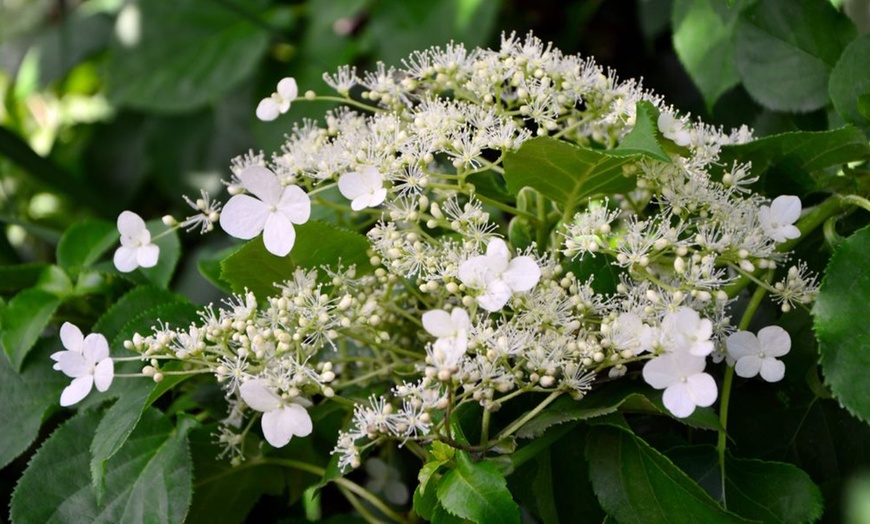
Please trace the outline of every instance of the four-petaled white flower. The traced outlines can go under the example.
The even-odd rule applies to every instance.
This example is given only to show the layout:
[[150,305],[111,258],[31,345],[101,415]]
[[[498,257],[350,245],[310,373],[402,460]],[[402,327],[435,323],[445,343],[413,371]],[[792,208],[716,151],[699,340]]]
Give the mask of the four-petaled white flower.
[[713,352],[714,345],[711,339],[713,326],[709,319],[702,319],[694,309],[685,306],[679,308],[674,312],[667,313],[662,322],[660,334],[662,344],[668,352],[686,352],[695,356],[706,356]]
[[691,134],[680,120],[675,118],[674,115],[663,110],[659,116],[657,121],[657,125],[662,135],[680,146],[685,146],[689,144],[692,138]]
[[66,350],[51,354],[51,358],[56,361],[53,368],[62,372],[73,379],[72,383],[63,390],[60,400],[60,406],[71,406],[86,397],[94,385],[98,391],[104,392],[110,387],[114,376],[114,362],[109,356],[109,348],[106,338],[101,334],[93,333],[84,338],[80,328],[66,321],[62,326],[60,332],[61,341]]
[[769,206],[764,205],[759,208],[758,217],[761,226],[765,234],[770,238],[777,242],[784,242],[789,239],[794,239],[800,237],[800,231],[794,224],[800,216],[802,205],[799,197],[790,195],[781,195],[774,199]]
[[785,375],[785,364],[775,358],[787,354],[790,350],[791,342],[789,334],[779,326],[769,326],[759,330],[757,337],[753,333],[746,331],[739,331],[730,335],[726,341],[727,350],[731,358],[735,360],[735,372],[739,377],[750,378],[760,374],[763,379],[769,382],[779,382]]
[[130,272],[139,267],[149,268],[156,265],[159,257],[159,246],[151,243],[151,235],[147,228],[143,219],[138,215],[130,211],[122,211],[117,220],[117,227],[119,231],[121,246],[115,252],[113,261],[116,268],[123,272]]
[[242,384],[240,388],[240,394],[245,403],[254,410],[262,412],[261,424],[264,436],[271,445],[277,448],[282,447],[289,443],[293,436],[305,437],[311,433],[313,428],[311,417],[302,404],[308,402],[298,397],[290,401],[286,401],[260,380],[251,380]]
[[610,338],[615,349],[619,351],[630,351],[633,355],[638,355],[643,352],[651,350],[658,336],[658,330],[643,323],[639,316],[630,312],[624,312],[619,315],[611,325]]
[[387,191],[383,186],[383,178],[380,172],[375,168],[371,166],[365,166],[358,172],[349,172],[342,175],[339,179],[338,184],[339,190],[344,197],[351,200],[351,207],[355,212],[367,207],[376,207],[382,203],[386,197]]
[[520,256],[512,259],[506,243],[502,240],[497,238],[490,241],[487,247],[486,255],[472,257],[461,264],[458,270],[458,277],[462,283],[473,289],[483,290],[483,294],[478,296],[477,300],[481,307],[491,312],[499,311],[508,301],[514,292],[523,292],[532,289],[539,281],[541,274],[541,269],[533,258],[528,256]]
[[693,355],[683,351],[665,353],[647,362],[642,371],[643,379],[655,389],[664,389],[663,402],[666,408],[674,415],[681,418],[688,417],[698,406],[705,407],[712,405],[717,397],[717,387],[714,379],[708,374],[704,373],[706,362],[705,357]]
[[263,239],[266,249],[272,254],[283,257],[289,253],[294,245],[296,236],[293,224],[302,224],[308,221],[311,213],[311,204],[308,196],[300,187],[293,185],[283,187],[274,173],[265,167],[252,165],[242,170],[237,176],[243,187],[258,198],[245,194],[234,195],[226,204],[220,217],[221,227],[232,236],[243,239],[252,239],[263,231]]
[[287,112],[291,106],[291,102],[297,98],[298,94],[298,87],[294,78],[287,77],[280,80],[277,86],[277,91],[270,96],[261,100],[256,109],[256,114],[257,118],[263,121],[271,121],[276,119],[279,115]]
[[366,488],[373,493],[379,494],[383,494],[387,501],[399,505],[404,505],[409,499],[409,491],[406,485],[402,482],[400,474],[397,468],[389,465],[378,457],[367,459],[365,464],[365,468],[369,478],[366,484]]
[[457,365],[467,350],[467,334],[471,326],[470,319],[466,310],[462,308],[455,308],[449,313],[441,309],[428,311],[422,315],[423,328],[437,339],[433,346],[433,353],[438,361],[432,363],[448,368]]

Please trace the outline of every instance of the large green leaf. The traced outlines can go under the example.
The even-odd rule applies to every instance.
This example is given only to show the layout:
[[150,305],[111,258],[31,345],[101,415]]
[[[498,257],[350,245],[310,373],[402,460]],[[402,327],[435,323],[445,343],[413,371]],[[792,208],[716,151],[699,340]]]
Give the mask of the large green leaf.
[[102,413],[94,411],[83,412],[66,422],[51,435],[34,456],[12,495],[11,517],[14,522],[65,523],[72,522],[107,523],[130,522],[182,522],[187,512],[191,497],[192,467],[186,434],[189,426],[184,420],[177,430],[158,410],[151,410],[145,415],[146,422],[141,425],[107,467],[107,489],[103,504],[99,505],[89,486],[88,464],[90,457],[88,446]]
[[586,456],[589,463],[589,472],[595,493],[606,512],[622,523],[665,524],[684,523],[710,523],[745,522],[741,517],[727,512],[696,483],[668,459],[632,433],[627,429],[606,425],[592,427],[589,433],[586,448]]
[[0,344],[12,364],[15,371],[19,371],[25,358],[51,319],[55,311],[61,303],[61,299],[55,295],[39,289],[31,288],[18,293],[11,301],[0,309],[0,326],[2,330],[0,334]]
[[740,79],[736,67],[734,56],[734,39],[738,16],[749,0],[743,1],[738,5],[729,6],[719,0],[676,0],[673,5],[671,20],[673,31],[673,45],[678,57],[694,83],[702,93],[708,109],[711,109],[722,94],[739,83]]
[[830,96],[836,110],[845,121],[858,125],[866,127],[870,124],[870,111],[868,111],[868,102],[870,102],[870,50],[870,34],[864,34],[855,40],[845,49],[830,76],[829,90]]
[[728,171],[735,162],[752,162],[752,175],[761,177],[758,183],[770,197],[785,193],[802,196],[823,187],[822,170],[870,158],[870,147],[864,134],[854,127],[847,126],[840,129],[817,132],[800,131],[784,133],[766,137],[744,144],[723,147],[720,153],[719,163]]
[[93,327],[93,331],[105,335],[108,341],[113,341],[121,331],[133,318],[141,313],[157,306],[181,301],[187,302],[182,296],[161,288],[150,286],[138,286],[131,290],[116,301],[97,321]]
[[0,433],[0,469],[26,450],[37,436],[43,416],[49,407],[58,404],[61,391],[71,380],[62,373],[52,369],[53,362],[48,358],[51,353],[60,349],[58,340],[45,339],[43,343],[39,343],[32,356],[20,374],[16,372],[6,358],[0,357],[0,418],[3,422],[3,429]]
[[49,265],[39,262],[31,262],[22,264],[8,265],[0,265],[0,293],[5,293],[16,292],[26,288],[34,286],[39,279],[43,271]]
[[369,246],[368,240],[360,234],[321,222],[312,221],[296,227],[296,242],[290,254],[285,257],[277,257],[266,250],[261,237],[256,238],[249,242],[222,262],[221,278],[231,284],[233,291],[241,293],[246,287],[260,299],[277,294],[275,284],[292,278],[293,271],[298,267],[307,269],[325,266],[337,267],[339,260],[344,267],[356,265],[358,273],[371,270],[369,259],[366,253]]
[[129,4],[121,13],[117,31],[118,37],[109,58],[107,72],[110,99],[119,104],[150,111],[171,112],[187,112],[203,106],[226,94],[252,74],[268,47],[269,30],[259,20],[262,3],[224,2],[203,2],[199,0],[147,0]]
[[111,247],[118,241],[119,233],[112,223],[102,220],[86,220],[73,224],[64,234],[57,245],[57,263],[66,270],[88,267],[95,262]]
[[567,214],[587,199],[599,195],[631,191],[636,185],[635,177],[624,174],[623,167],[635,161],[633,156],[615,156],[599,151],[575,145],[547,137],[539,137],[526,142],[516,151],[507,153],[504,160],[506,185],[512,194],[517,194],[522,187],[530,186],[560,205]]
[[520,522],[520,511],[507,488],[505,478],[493,464],[485,461],[474,462],[466,452],[458,451],[455,455],[456,467],[445,474],[438,483],[437,494],[439,503],[450,514],[478,523],[498,522],[507,524]]
[[825,380],[838,400],[852,413],[865,421],[870,421],[870,373],[870,325],[866,320],[870,315],[870,303],[867,299],[870,294],[870,274],[866,269],[870,254],[870,225],[856,232],[840,244],[830,260],[813,309],[814,327],[818,341]]
[[741,14],[737,32],[736,49],[737,68],[743,83],[750,95],[765,107],[778,111],[805,112],[824,107],[828,102],[828,81],[830,73],[845,47],[856,35],[855,27],[847,17],[838,11],[828,2],[821,0],[763,0],[747,9]]
[[671,159],[663,148],[657,122],[660,112],[653,104],[647,101],[641,101],[636,104],[636,114],[635,125],[631,130],[620,142],[616,148],[608,152],[611,156],[626,156],[641,155],[667,163],[671,163]]

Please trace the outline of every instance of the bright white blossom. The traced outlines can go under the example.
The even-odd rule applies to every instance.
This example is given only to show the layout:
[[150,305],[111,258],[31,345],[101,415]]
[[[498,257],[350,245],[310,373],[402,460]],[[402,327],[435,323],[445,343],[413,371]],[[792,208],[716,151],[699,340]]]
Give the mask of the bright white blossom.
[[73,379],[72,383],[63,390],[60,401],[60,406],[69,406],[78,402],[88,395],[94,385],[98,391],[104,392],[110,387],[114,376],[114,362],[109,356],[109,348],[106,338],[101,334],[93,333],[84,338],[80,328],[66,321],[62,326],[60,332],[61,341],[66,350],[51,354],[51,358],[56,361],[53,368],[62,372]]
[[706,407],[712,405],[717,397],[717,387],[714,379],[708,374],[704,373],[706,362],[705,357],[696,356],[684,351],[678,351],[664,354],[647,362],[642,371],[643,379],[655,389],[664,389],[663,402],[666,408],[674,415],[681,418],[687,417],[692,414],[696,407]]
[[775,358],[786,355],[790,350],[791,342],[789,334],[779,326],[768,326],[760,330],[757,336],[747,331],[739,331],[732,334],[727,338],[726,343],[729,356],[735,360],[735,371],[737,375],[746,378],[750,378],[760,374],[763,379],[769,382],[776,382],[781,380],[785,373],[785,364]]
[[263,121],[271,121],[276,119],[279,115],[287,112],[291,106],[291,102],[297,98],[298,94],[298,87],[295,79],[288,77],[280,80],[277,86],[277,91],[270,96],[261,100],[256,109],[256,114],[257,118]]
[[615,349],[619,351],[630,351],[633,355],[637,355],[645,351],[651,350],[654,344],[658,334],[656,330],[645,324],[642,321],[636,314],[629,312],[621,313],[611,325],[610,337]]
[[541,270],[534,258],[527,256],[521,256],[512,259],[506,243],[502,239],[495,238],[490,241],[485,255],[472,257],[461,264],[458,270],[458,278],[469,288],[483,290],[483,294],[477,297],[478,302],[486,311],[494,312],[503,308],[513,293],[527,291],[533,288],[538,282],[541,276]]
[[250,239],[263,232],[263,240],[267,250],[277,256],[285,256],[290,252],[295,242],[296,235],[293,224],[302,224],[308,221],[311,211],[311,204],[308,196],[300,187],[293,185],[283,187],[274,173],[265,167],[254,165],[250,165],[237,174],[242,186],[257,198],[244,194],[235,195],[226,203],[220,217],[220,224],[227,233],[237,238]]
[[789,239],[794,239],[800,237],[800,231],[794,224],[800,216],[802,207],[800,199],[796,196],[788,195],[781,195],[773,200],[770,206],[764,205],[760,207],[758,214],[759,221],[765,234],[776,242],[784,242]]
[[302,404],[303,399],[297,398],[292,401],[285,401],[274,391],[259,380],[252,380],[242,384],[240,388],[240,394],[245,403],[254,410],[262,412],[261,426],[266,439],[273,447],[280,448],[289,443],[293,436],[305,437],[313,431],[312,419]]
[[691,135],[680,120],[675,118],[672,114],[662,110],[657,121],[658,128],[664,137],[668,138],[678,145],[685,146],[691,142]]
[[713,352],[714,345],[711,339],[713,328],[712,322],[708,319],[702,319],[696,310],[688,307],[680,307],[677,311],[667,313],[662,321],[661,332],[661,341],[666,350],[673,352],[684,352],[697,356],[706,356]]
[[467,334],[471,326],[470,320],[467,311],[462,308],[455,308],[449,313],[443,310],[436,310],[428,311],[421,316],[425,331],[438,338],[433,345],[433,349],[443,352],[446,360],[455,365],[467,349]]
[[139,267],[149,268],[156,265],[159,257],[159,246],[151,243],[151,235],[147,228],[143,219],[138,215],[130,211],[122,211],[117,220],[117,227],[119,231],[121,247],[116,250],[113,261],[116,268],[123,272],[130,272]]
[[354,211],[358,211],[367,207],[376,207],[382,203],[386,197],[387,191],[383,186],[383,178],[380,172],[375,168],[371,166],[365,166],[358,172],[349,172],[342,175],[339,179],[338,184],[339,190],[343,196],[351,200],[351,207]]

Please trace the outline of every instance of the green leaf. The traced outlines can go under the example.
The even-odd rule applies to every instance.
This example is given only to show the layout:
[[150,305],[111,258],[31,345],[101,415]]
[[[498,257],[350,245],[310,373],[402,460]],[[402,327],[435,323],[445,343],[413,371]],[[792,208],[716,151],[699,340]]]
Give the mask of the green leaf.
[[54,81],[61,79],[72,69],[83,62],[91,55],[107,47],[112,34],[113,19],[105,13],[95,12],[86,13],[86,9],[79,8],[59,19],[60,23],[44,31],[34,43],[34,51],[38,52],[39,84],[43,87]]
[[235,247],[230,247],[215,252],[207,253],[198,259],[197,263],[198,269],[201,275],[218,289],[231,294],[232,290],[228,282],[221,278],[221,262],[239,248]]
[[741,14],[737,32],[736,49],[737,68],[744,86],[751,96],[763,106],[777,111],[806,112],[824,107],[828,102],[828,81],[830,73],[846,46],[857,34],[851,21],[828,2],[817,0],[763,0],[747,9]]
[[719,0],[675,0],[672,11],[673,43],[674,49],[683,66],[704,97],[708,111],[712,109],[719,97],[740,82],[734,56],[734,40],[738,17],[740,13],[750,1],[742,1],[740,6],[725,5]]
[[74,290],[72,281],[67,273],[61,268],[55,265],[50,265],[43,270],[35,287],[36,288],[54,295],[61,299],[67,297],[72,294]]
[[864,127],[870,126],[870,116],[865,109],[863,113],[860,106],[862,98],[866,100],[870,95],[870,39],[870,34],[864,34],[848,45],[837,62],[830,76],[829,91],[830,97],[838,113],[845,121]]
[[770,197],[785,193],[803,196],[822,187],[822,170],[870,157],[870,146],[862,132],[850,125],[840,129],[820,132],[811,132],[805,131],[785,133],[766,137],[744,144],[723,147],[720,153],[719,162],[725,170],[730,170],[734,162],[752,162],[751,174],[760,178],[756,184],[764,188],[764,192]]
[[138,35],[120,33],[110,55],[107,68],[109,96],[115,103],[147,111],[164,112],[188,112],[206,105],[225,95],[252,75],[267,49],[270,36],[268,28],[258,21],[262,2],[249,3],[235,2],[202,2],[198,0],[149,0],[128,4],[119,16],[120,22],[137,23],[142,33]]
[[870,325],[865,321],[870,315],[870,303],[866,299],[870,294],[870,274],[865,270],[870,256],[870,225],[858,231],[843,241],[831,257],[813,309],[815,334],[819,342],[820,359],[826,382],[835,396],[847,410],[864,421],[870,421],[870,383],[867,372],[870,367]]
[[438,502],[451,514],[478,523],[498,522],[503,523],[520,523],[520,511],[507,488],[505,478],[493,464],[485,461],[474,462],[466,452],[456,451],[456,468],[449,471],[441,479],[437,488]]
[[43,416],[51,406],[58,405],[61,391],[71,380],[62,373],[52,369],[52,362],[49,358],[50,354],[60,349],[59,339],[43,339],[34,350],[33,358],[29,360],[20,374],[16,373],[7,359],[0,356],[0,418],[3,422],[3,429],[0,433],[0,469],[26,450],[37,437]]
[[516,194],[524,187],[530,186],[560,205],[566,214],[588,199],[599,195],[631,191],[636,186],[635,178],[624,173],[624,167],[636,160],[632,157],[620,157],[546,137],[538,137],[524,143],[518,150],[507,153],[504,160],[505,170],[504,176],[509,190],[512,194]]
[[95,262],[118,241],[119,235],[115,225],[107,221],[101,220],[85,220],[74,224],[65,232],[58,243],[56,256],[58,265],[69,271],[89,267]]
[[75,522],[105,523],[126,522],[183,522],[191,497],[192,466],[186,436],[188,424],[183,423],[176,430],[158,410],[150,410],[137,430],[107,467],[107,491],[102,505],[98,505],[93,492],[85,487],[89,485],[88,463],[90,459],[88,445],[96,429],[101,413],[94,411],[82,412],[59,427],[45,442],[30,462],[13,493],[10,508],[11,519],[16,522],[62,523]]
[[0,265],[0,293],[7,293],[16,292],[35,285],[43,271],[49,265],[39,262],[31,262],[27,263],[10,265]]
[[413,494],[413,508],[416,513],[423,518],[429,521],[432,520],[434,511],[438,503],[437,496],[435,490],[421,491],[421,485],[418,485]]
[[253,292],[260,299],[277,294],[276,284],[292,278],[293,272],[297,267],[308,269],[317,268],[323,265],[336,267],[340,260],[344,267],[356,265],[358,274],[372,269],[366,252],[369,246],[368,240],[362,235],[321,222],[309,222],[296,227],[296,242],[290,254],[285,257],[277,257],[266,250],[261,237],[255,238],[223,261],[221,278],[231,284],[233,291],[240,293],[246,288]]
[[616,148],[607,152],[613,156],[622,156],[643,155],[667,163],[671,163],[671,159],[660,144],[660,135],[657,122],[660,112],[653,104],[647,101],[641,101],[636,104],[636,122],[633,128],[622,140]]
[[745,522],[742,518],[727,512],[689,477],[664,456],[628,430],[606,425],[591,427],[586,448],[586,455],[590,467],[589,472],[594,490],[602,506],[608,514],[622,523],[709,523]]
[[243,522],[251,509],[263,494],[281,495],[285,487],[285,472],[283,467],[272,465],[259,465],[251,468],[247,463],[241,467],[231,465],[229,459],[219,456],[223,449],[215,443],[214,435],[216,427],[196,429],[190,433],[190,441],[194,467],[196,474],[195,488],[191,506],[185,522],[189,524],[239,523]]
[[19,371],[25,358],[47,325],[61,302],[57,296],[39,289],[32,288],[20,292],[7,304],[0,309],[0,324],[3,328],[0,338],[0,342],[15,371]]

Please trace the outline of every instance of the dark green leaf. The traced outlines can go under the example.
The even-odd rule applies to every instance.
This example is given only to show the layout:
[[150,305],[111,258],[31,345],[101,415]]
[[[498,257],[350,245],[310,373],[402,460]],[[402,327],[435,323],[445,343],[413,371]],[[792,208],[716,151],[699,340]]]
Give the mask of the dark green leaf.
[[540,137],[525,142],[516,152],[509,152],[505,157],[505,178],[509,191],[516,195],[522,187],[530,186],[559,204],[567,214],[587,199],[604,194],[626,192],[634,189],[636,183],[634,177],[625,175],[623,168],[636,160],[632,157],[620,157],[546,137]]
[[438,502],[451,514],[478,523],[498,522],[503,523],[520,523],[520,511],[507,488],[505,478],[494,465],[486,461],[474,462],[467,453],[459,451],[455,454],[456,468],[451,470],[442,477],[437,488]]
[[68,275],[64,270],[59,267],[54,265],[50,265],[43,270],[36,284],[35,288],[52,294],[61,299],[63,299],[73,293],[73,284]]
[[822,170],[870,157],[870,146],[862,132],[854,127],[849,126],[836,130],[817,132],[792,132],[761,138],[745,144],[722,147],[719,160],[724,169],[729,170],[735,161],[752,163],[752,175],[761,177],[757,184],[762,186],[766,195],[773,196],[785,193],[803,196],[820,188],[822,178]]
[[737,68],[743,83],[750,95],[765,107],[778,111],[807,112],[824,107],[828,102],[828,81],[830,73],[846,46],[856,35],[855,27],[845,15],[839,12],[828,2],[817,0],[763,0],[745,10],[741,15],[737,30],[736,51]]
[[674,48],[683,66],[704,97],[708,110],[712,109],[719,97],[740,81],[734,58],[734,38],[738,17],[741,11],[750,1],[742,1],[739,6],[725,5],[719,0],[675,0],[672,12],[673,42]]
[[76,270],[87,267],[95,262],[118,241],[119,235],[115,225],[107,221],[101,220],[86,220],[72,225],[64,234],[58,243],[56,256],[58,264],[66,270]]
[[838,400],[853,414],[865,421],[870,421],[870,382],[867,372],[870,367],[870,325],[865,321],[870,315],[870,303],[866,299],[870,291],[870,274],[865,270],[870,259],[870,225],[856,232],[840,244],[830,260],[813,309],[815,333],[818,340],[825,380]]
[[221,262],[237,249],[236,247],[230,247],[214,253],[207,254],[198,259],[197,264],[200,274],[217,288],[227,293],[231,293],[232,289],[228,282],[221,278]]
[[141,34],[119,33],[119,40],[113,47],[108,65],[109,95],[116,103],[144,110],[166,112],[187,112],[203,106],[226,94],[252,74],[268,46],[269,31],[258,22],[260,6],[227,2],[202,2],[198,0],[148,0],[129,4],[120,15],[122,22],[126,14],[141,28]]
[[58,339],[46,339],[37,345],[32,357],[24,367],[20,375],[16,373],[7,359],[0,356],[0,418],[3,422],[3,429],[0,433],[0,470],[12,460],[27,449],[37,436],[43,416],[52,405],[58,405],[61,391],[71,380],[62,373],[52,369],[53,361],[48,358],[50,354],[61,349]]
[[19,371],[25,358],[51,319],[62,300],[52,294],[35,288],[25,290],[16,295],[11,301],[0,309],[0,325],[3,329],[0,333],[0,342],[15,371]]
[[590,476],[594,490],[603,508],[621,523],[709,523],[746,522],[741,518],[726,511],[690,478],[669,460],[629,431],[612,426],[594,426],[589,433],[586,449],[586,456],[590,466]]
[[870,116],[865,109],[863,113],[860,106],[862,98],[870,98],[870,34],[864,34],[855,40],[845,49],[831,74],[829,86],[829,93],[835,108],[841,117],[847,122],[866,127],[870,124]]
[[90,458],[88,446],[102,414],[95,411],[83,412],[65,423],[48,438],[36,454],[13,492],[10,513],[14,522],[66,523],[71,522],[183,522],[191,497],[192,466],[186,437],[187,423],[176,429],[156,409],[146,413],[145,420],[107,467],[107,491],[102,505],[98,505],[93,492],[86,487],[89,483],[88,465]]
[[44,263],[32,262],[20,264],[0,266],[0,293],[16,292],[26,288],[34,286],[38,280],[42,272],[48,265]]
[[156,306],[185,300],[181,296],[160,288],[152,286],[138,286],[124,295],[103,314],[93,326],[93,332],[102,333],[110,342],[118,335],[124,326],[128,324],[132,318]]
[[107,47],[112,33],[112,18],[105,13],[85,13],[83,8],[61,18],[61,23],[44,31],[33,45],[39,57],[39,82],[42,87],[62,78],[74,67],[82,62],[89,56]]
[[624,156],[641,155],[667,163],[672,162],[660,143],[660,135],[657,122],[660,113],[658,109],[648,101],[641,101],[636,104],[636,123],[630,132],[623,138],[618,147],[608,152],[612,156]]
[[159,220],[150,220],[146,224],[152,236],[153,243],[159,246],[160,250],[158,263],[153,268],[140,268],[139,270],[146,278],[150,282],[162,288],[167,288],[171,280],[181,255],[181,248],[177,230],[172,231],[159,238],[154,238],[166,231],[167,227]]
[[435,489],[421,492],[421,485],[418,485],[413,494],[413,508],[416,513],[425,519],[431,521],[433,517],[433,513],[438,503],[437,497]]
[[296,242],[290,254],[285,257],[277,257],[266,250],[261,237],[256,238],[228,257],[222,263],[221,278],[231,284],[234,291],[241,293],[246,287],[260,299],[277,294],[275,284],[292,278],[293,272],[297,267],[308,269],[317,268],[323,265],[336,267],[340,261],[345,268],[356,264],[358,274],[372,269],[366,252],[369,246],[368,240],[362,235],[321,222],[310,222],[296,227]]

